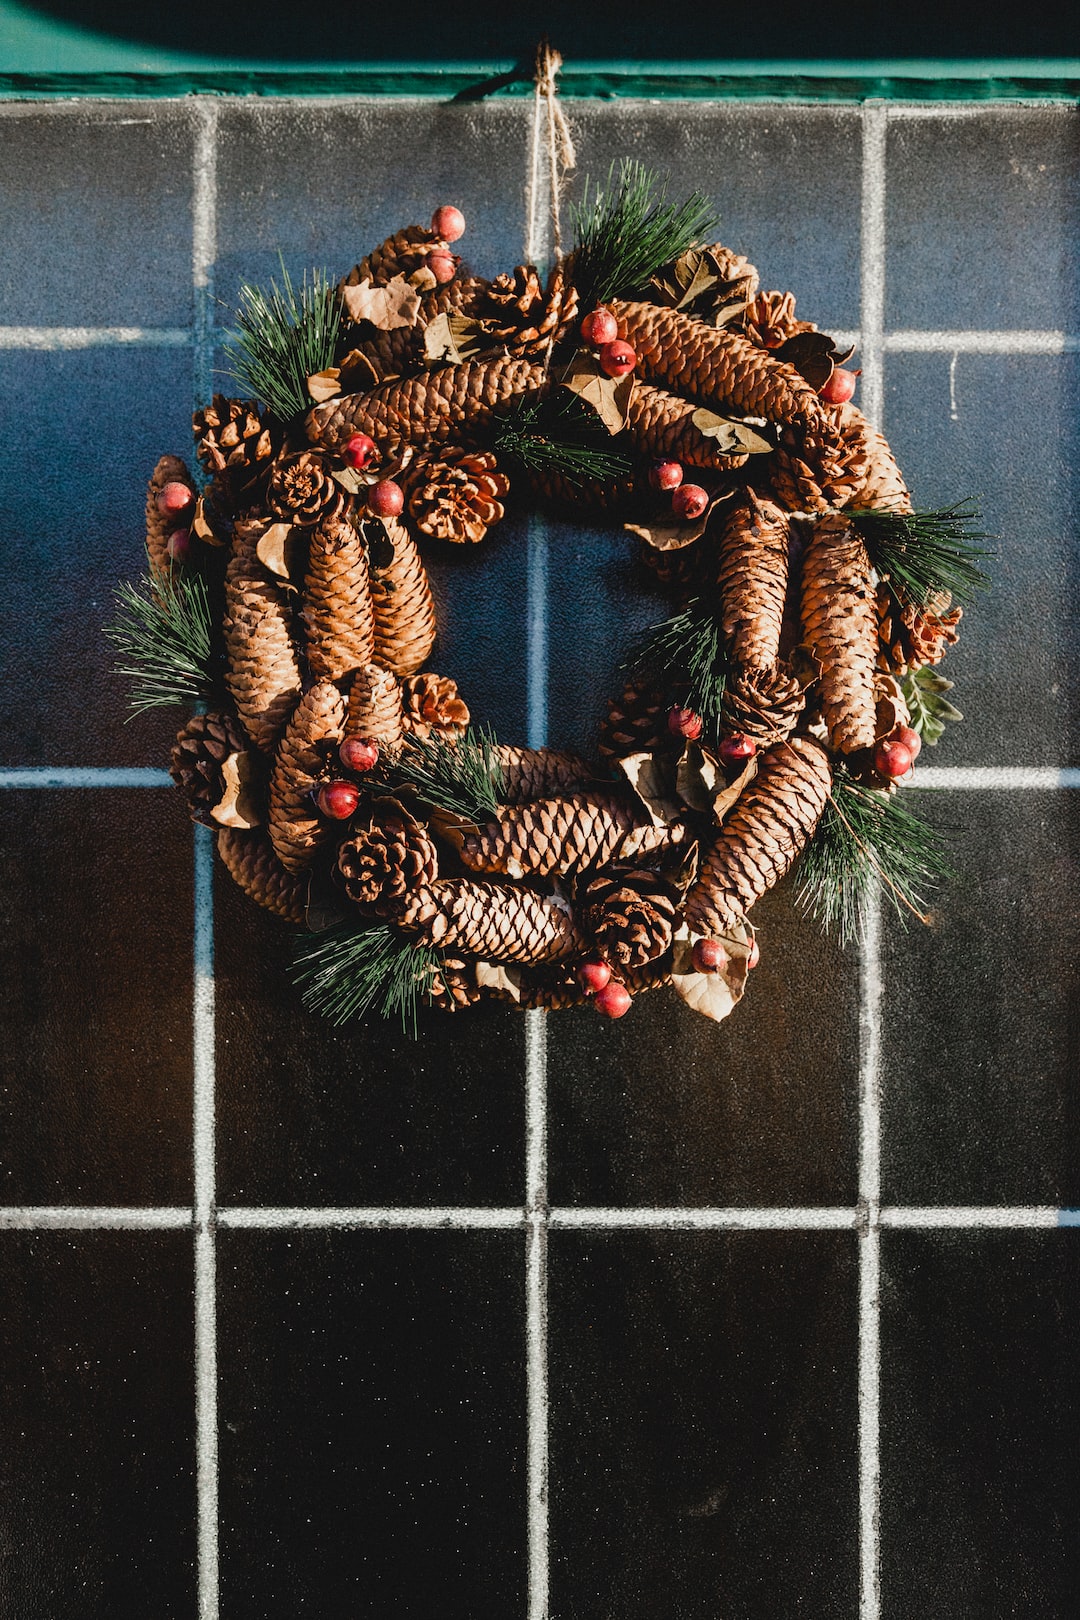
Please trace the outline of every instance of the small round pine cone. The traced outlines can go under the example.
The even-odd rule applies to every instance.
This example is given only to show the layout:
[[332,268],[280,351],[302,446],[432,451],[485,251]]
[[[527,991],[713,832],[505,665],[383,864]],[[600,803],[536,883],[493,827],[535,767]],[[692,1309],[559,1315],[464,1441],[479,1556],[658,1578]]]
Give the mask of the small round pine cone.
[[619,968],[639,967],[663,954],[671,944],[678,907],[678,893],[657,874],[646,870],[637,870],[620,874],[603,874],[592,881],[586,888],[581,907],[581,922],[609,962]]
[[531,265],[520,265],[511,273],[499,274],[487,288],[478,313],[489,325],[493,336],[514,353],[532,353],[542,350],[575,318],[579,306],[576,288],[567,284],[561,265],[553,269],[545,287],[536,268]]
[[171,753],[170,775],[187,796],[192,819],[200,824],[217,828],[210,811],[221,801],[224,790],[222,766],[230,754],[244,751],[247,745],[235,721],[226,714],[207,713],[193,715],[180,730]]
[[253,487],[268,470],[276,449],[269,426],[265,423],[256,402],[231,399],[216,393],[210,405],[195,412],[192,420],[198,460],[235,504],[243,495],[250,500]]
[[760,347],[767,350],[777,349],[791,337],[799,333],[817,330],[815,324],[795,319],[795,296],[790,292],[762,291],[748,305],[744,319],[744,332],[749,339]]
[[323,456],[317,452],[305,451],[280,457],[272,471],[268,491],[268,504],[278,518],[301,528],[312,528],[321,521],[335,519],[343,513],[347,500],[345,493],[328,472]]
[[439,739],[452,740],[461,736],[470,720],[468,707],[460,696],[455,680],[429,672],[402,680],[403,724],[406,733],[424,741],[434,736]]
[[760,745],[768,746],[785,738],[793,731],[805,706],[805,693],[798,681],[779,664],[772,668],[740,671],[729,680],[725,688],[721,712],[721,729],[724,734],[747,736]]
[[438,459],[423,462],[411,482],[409,512],[420,531],[433,538],[459,543],[482,541],[490,526],[502,519],[505,509],[501,500],[509,491],[509,480],[498,471],[495,456],[489,452],[447,448],[441,451]]
[[898,673],[940,663],[950,646],[958,640],[958,623],[963,614],[960,607],[951,608],[951,596],[947,591],[932,595],[921,609],[900,603],[887,584],[881,583],[877,592],[879,643],[884,659],[891,672]]
[[389,812],[373,818],[368,827],[343,841],[338,852],[338,868],[346,892],[353,901],[381,916],[393,916],[408,895],[437,877],[437,851],[425,829],[417,823]]

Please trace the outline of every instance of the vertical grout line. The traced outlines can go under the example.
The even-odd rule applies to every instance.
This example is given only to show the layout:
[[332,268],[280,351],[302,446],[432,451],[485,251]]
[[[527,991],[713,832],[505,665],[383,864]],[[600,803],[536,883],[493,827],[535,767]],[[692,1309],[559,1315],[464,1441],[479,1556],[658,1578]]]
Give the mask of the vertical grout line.
[[[550,1599],[548,1301],[547,1074],[547,1014],[541,1010],[527,1010],[525,1017],[526,1368],[527,1522],[527,1620],[548,1620]],[[529,748],[547,745],[549,693],[549,536],[544,520],[533,513],[528,521],[526,615],[526,737]],[[551,200],[549,171],[541,161],[542,106],[538,91],[533,104],[526,193],[526,260],[544,268],[551,251]]]
[[[875,901],[866,918],[860,961],[859,1198],[865,1215],[859,1238],[858,1333],[858,1403],[860,1620],[880,1620],[880,1402],[881,1368],[880,1270],[880,1163],[881,1117],[880,1016],[882,997],[881,908]],[[861,232],[861,308],[862,408],[873,426],[881,427],[884,405],[884,325],[886,272],[885,229],[887,104],[870,100],[864,105]]]
[[[219,1518],[217,1354],[215,1014],[213,885],[214,840],[209,829],[196,825],[194,853],[194,922],[193,1107],[195,1410],[197,1525],[197,1596],[199,1620],[219,1620],[218,1532]],[[193,342],[193,398],[196,406],[207,403],[212,394],[214,273],[216,254],[216,160],[217,104],[211,97],[195,100],[192,222]]]
[[547,1028],[545,1012],[533,1009],[526,1011],[526,1314],[528,1620],[547,1620],[549,1609],[549,1513],[548,1274],[547,1269],[549,1213],[547,1201]]

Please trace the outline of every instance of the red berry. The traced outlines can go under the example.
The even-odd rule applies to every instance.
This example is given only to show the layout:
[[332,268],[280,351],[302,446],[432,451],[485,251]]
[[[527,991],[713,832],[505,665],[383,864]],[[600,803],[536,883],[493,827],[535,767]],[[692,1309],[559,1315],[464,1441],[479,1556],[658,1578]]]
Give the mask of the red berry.
[[819,391],[820,397],[826,402],[832,404],[844,403],[851,399],[855,391],[857,379],[861,372],[835,367],[828,380]]
[[579,982],[589,995],[595,994],[604,990],[611,983],[611,966],[600,957],[583,961],[575,971]]
[[379,750],[375,741],[353,737],[345,740],[339,747],[339,757],[344,767],[357,772],[364,772],[373,768],[379,759]]
[[630,1008],[632,999],[629,993],[621,983],[612,979],[606,986],[594,995],[593,1004],[597,1011],[607,1018],[616,1019],[624,1015]]
[[734,734],[723,738],[718,745],[718,755],[725,764],[741,763],[755,755],[757,751],[757,745],[753,739],[741,734]]
[[616,340],[618,336],[618,323],[612,312],[604,306],[599,306],[582,319],[580,330],[583,340],[592,347],[599,348]]
[[705,489],[695,484],[683,483],[672,492],[672,507],[675,514],[680,520],[686,521],[700,517],[708,507],[709,497]]
[[320,788],[317,798],[318,807],[325,816],[337,820],[347,820],[356,810],[359,800],[359,791],[355,784],[341,780],[334,780]]
[[431,230],[446,243],[456,241],[464,234],[466,227],[465,218],[461,211],[452,205],[443,205],[436,209],[431,219]]
[[181,481],[168,481],[156,495],[156,503],[160,512],[167,515],[181,515],[194,505],[195,497],[191,489]]
[[899,742],[908,749],[913,762],[919,755],[922,745],[922,739],[919,733],[911,727],[898,724],[890,735],[890,739]]
[[437,283],[446,284],[452,280],[456,272],[457,261],[454,255],[447,250],[434,249],[427,255],[427,265],[434,276]]
[[177,529],[170,534],[166,543],[166,551],[172,561],[181,563],[187,560],[190,550],[191,535],[189,529]]
[[600,367],[608,377],[621,378],[630,374],[635,368],[637,361],[636,351],[625,341],[616,339],[605,343],[600,347],[598,356]]
[[661,491],[671,491],[677,488],[682,484],[684,475],[682,465],[676,461],[668,460],[662,460],[654,463],[649,474],[649,482],[654,489]]
[[392,480],[384,479],[379,481],[370,488],[367,499],[368,508],[374,515],[382,517],[398,516],[404,508],[404,495],[400,486]]
[[756,937],[752,939],[747,959],[747,969],[752,970],[757,966],[760,960],[760,949]]
[[669,730],[673,735],[683,737],[691,741],[697,740],[702,735],[703,725],[701,717],[692,709],[675,706],[670,710],[667,721]]
[[350,437],[340,452],[342,460],[349,466],[358,470],[366,470],[379,461],[379,453],[375,443],[367,434],[357,433]]
[[911,752],[902,742],[886,738],[875,747],[873,758],[874,769],[883,777],[896,778],[904,776],[911,767],[913,760]]
[[710,938],[696,940],[693,948],[692,955],[694,966],[701,972],[711,973],[721,970],[728,962],[728,955],[722,943],[718,940]]

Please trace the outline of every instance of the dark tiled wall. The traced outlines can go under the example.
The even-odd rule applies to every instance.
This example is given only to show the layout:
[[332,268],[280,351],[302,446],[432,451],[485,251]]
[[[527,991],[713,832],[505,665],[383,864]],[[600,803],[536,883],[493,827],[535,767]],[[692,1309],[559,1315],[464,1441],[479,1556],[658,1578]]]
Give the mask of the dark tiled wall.
[[[216,884],[216,1131],[193,1194],[193,1086],[206,1119],[207,1051],[192,1055],[192,836],[172,793],[0,777],[4,984],[0,1613],[18,1620],[186,1618],[241,1620],[311,1613],[541,1620],[548,1584],[552,1620],[974,1619],[1075,1613],[1077,1488],[1068,1353],[1076,1333],[1076,1231],[1034,1228],[1080,1198],[1076,1124],[1075,788],[1034,773],[1076,762],[1077,114],[1064,106],[893,110],[885,148],[884,423],[921,505],[975,496],[998,540],[993,593],[970,612],[948,666],[965,719],[928,763],[964,771],[918,801],[952,838],[957,876],[924,929],[886,922],[880,953],[836,949],[779,892],[761,905],[764,960],[737,1015],[716,1028],[665,995],[612,1028],[583,1011],[549,1021],[546,1183],[524,1106],[545,1073],[517,1015],[495,1007],[405,1038],[388,1028],[335,1031],[304,1016],[287,978],[288,937],[223,879]],[[488,274],[521,256],[528,105],[254,101],[1,106],[0,388],[6,405],[0,500],[3,768],[162,766],[170,718],[123,723],[125,695],[101,636],[115,580],[140,567],[142,483],[160,451],[186,452],[208,209],[213,191],[212,289],[228,304],[242,281],[317,265],[339,273],[387,231],[452,198],[468,215],[470,260]],[[594,103],[571,106],[583,173],[629,153],[716,200],[724,236],[823,326],[855,331],[863,318],[863,117],[853,107]],[[587,748],[626,635],[664,611],[614,531],[520,520],[471,557],[433,558],[442,666],[504,737],[525,735],[529,570],[546,546],[550,740]],[[398,1226],[432,1208],[463,1211],[461,1230],[358,1230],[349,1210]],[[222,1213],[214,1273],[192,1269],[192,1209],[208,1253],[207,1169]],[[527,1439],[550,1437],[550,1544]],[[527,1307],[522,1208],[531,1203],[533,1269],[548,1297]],[[869,1130],[881,1113],[880,1231]],[[859,1087],[878,1039],[881,1098]],[[199,1426],[193,1348],[196,1292],[201,1333]],[[984,767],[1018,768],[1002,789],[984,786]],[[551,1409],[536,1402],[545,1344]]]

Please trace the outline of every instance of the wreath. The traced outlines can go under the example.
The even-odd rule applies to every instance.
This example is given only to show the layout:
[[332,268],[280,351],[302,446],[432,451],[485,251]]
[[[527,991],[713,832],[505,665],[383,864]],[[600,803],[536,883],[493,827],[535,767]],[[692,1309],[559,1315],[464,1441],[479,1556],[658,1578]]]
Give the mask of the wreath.
[[[752,906],[796,864],[804,902],[849,940],[876,892],[919,916],[923,886],[945,870],[940,842],[897,795],[920,749],[960,716],[936,667],[957,636],[961,596],[984,582],[975,513],[965,505],[917,513],[887,442],[851,401],[857,375],[829,336],[796,316],[792,293],[763,290],[748,260],[710,240],[716,226],[701,194],[672,205],[647,169],[625,162],[574,209],[575,245],[546,278],[530,263],[489,280],[467,273],[454,249],[466,222],[454,206],[389,237],[335,285],[322,274],[242,290],[227,353],[245,399],[217,397],[193,417],[202,488],[179,458],[163,456],[148,485],[146,577],[120,588],[113,636],[138,709],[195,701],[173,747],[170,770],[236,883],[260,904],[303,930],[294,965],[307,1005],[339,1021],[374,1009],[414,1024],[418,1005],[463,1009],[485,995],[552,1010],[584,1002],[617,1018],[639,993],[669,983],[692,1007],[720,1019],[738,1002],[758,954]],[[629,649],[592,759],[499,742],[473,719],[453,679],[427,668],[438,626],[419,544],[474,546],[515,497],[621,523],[672,600],[672,614]]]

